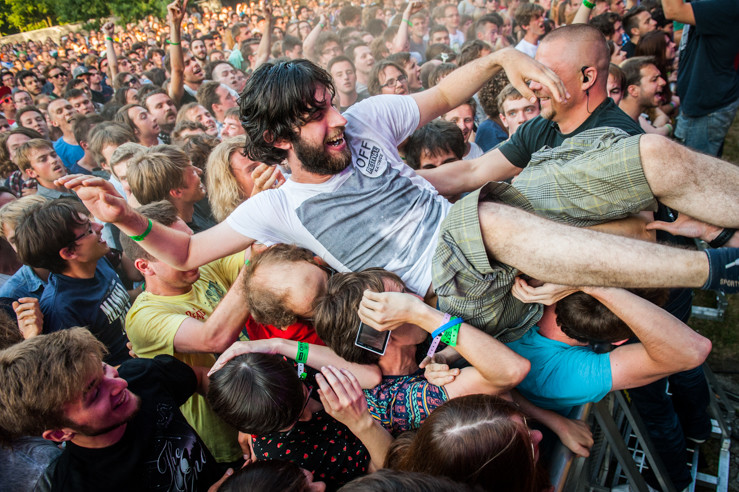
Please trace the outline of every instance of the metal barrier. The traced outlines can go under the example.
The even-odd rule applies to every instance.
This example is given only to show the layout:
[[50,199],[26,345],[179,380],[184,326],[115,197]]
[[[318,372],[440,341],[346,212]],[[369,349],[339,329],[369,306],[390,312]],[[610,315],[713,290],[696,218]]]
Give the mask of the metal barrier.
[[[576,457],[562,445],[556,449],[551,461],[550,478],[556,492],[581,492],[618,490],[640,492],[652,491],[640,473],[645,469],[651,469],[663,492],[676,492],[659,457],[656,453],[638,412],[630,405],[625,392],[612,392],[601,401],[581,407],[578,416],[590,424],[595,442],[588,458]],[[690,449],[693,481],[688,490],[694,492],[696,485],[707,486],[719,492],[726,492],[728,488],[730,456],[731,429],[728,423],[733,419],[735,408],[718,384],[715,377],[705,363],[704,369],[712,396],[710,403],[713,427],[712,434],[719,439],[719,462],[716,476],[698,472],[699,448]]]

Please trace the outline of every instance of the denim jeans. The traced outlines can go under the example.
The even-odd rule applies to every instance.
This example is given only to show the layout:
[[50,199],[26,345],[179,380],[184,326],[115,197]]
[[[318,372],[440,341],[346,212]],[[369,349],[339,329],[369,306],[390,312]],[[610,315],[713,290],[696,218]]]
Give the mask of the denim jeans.
[[726,106],[707,115],[699,117],[689,117],[681,112],[677,119],[677,126],[675,130],[675,138],[688,147],[713,156],[720,156],[723,148],[723,143],[727,133],[739,108],[739,99]]

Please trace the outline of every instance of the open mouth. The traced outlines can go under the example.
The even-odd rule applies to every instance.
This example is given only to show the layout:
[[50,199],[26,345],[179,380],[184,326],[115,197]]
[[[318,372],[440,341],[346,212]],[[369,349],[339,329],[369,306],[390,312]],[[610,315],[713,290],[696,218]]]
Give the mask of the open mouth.
[[326,145],[327,145],[331,147],[339,147],[344,144],[344,140],[345,141],[342,134],[336,138],[332,139],[326,141]]

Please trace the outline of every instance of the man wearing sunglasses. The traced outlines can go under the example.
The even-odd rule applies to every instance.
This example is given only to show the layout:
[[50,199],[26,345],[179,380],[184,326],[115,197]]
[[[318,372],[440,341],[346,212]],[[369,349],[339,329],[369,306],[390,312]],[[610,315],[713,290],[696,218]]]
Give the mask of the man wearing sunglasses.
[[45,268],[51,272],[48,283],[40,300],[40,305],[44,318],[43,333],[49,333],[77,326],[85,327],[100,341],[105,345],[109,353],[104,359],[106,363],[116,366],[129,359],[124,323],[125,316],[130,306],[130,297],[111,264],[104,256],[111,250],[101,237],[102,225],[91,220],[82,206],[78,202],[68,199],[58,199],[49,201],[18,224],[15,231],[15,242],[19,256],[25,264],[37,268]]
[[66,85],[69,79],[69,73],[65,68],[60,65],[52,65],[46,69],[45,74],[46,80],[52,84],[52,88],[49,94],[52,98],[62,98],[65,90]]

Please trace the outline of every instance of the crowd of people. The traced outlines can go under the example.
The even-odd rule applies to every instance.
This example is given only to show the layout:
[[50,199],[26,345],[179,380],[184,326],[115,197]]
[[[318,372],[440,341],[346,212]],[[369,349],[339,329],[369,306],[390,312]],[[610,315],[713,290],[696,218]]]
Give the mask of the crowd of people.
[[[708,391],[701,368],[712,342],[688,326],[693,289],[739,292],[739,168],[719,158],[738,105],[739,4],[732,0],[536,0],[389,1],[369,5],[284,2],[214,7],[173,0],[165,21],[151,17],[121,27],[106,21],[99,32],[73,32],[57,41],[6,43],[0,47],[0,243],[3,255],[0,295],[0,481],[8,490],[439,491],[490,490],[529,492],[549,491],[548,463],[555,444],[587,457],[594,440],[587,424],[575,418],[579,406],[627,388],[677,491],[690,486],[686,444],[709,439]],[[647,469],[644,479],[656,489],[659,483]],[[709,244],[696,251],[694,237]]]

